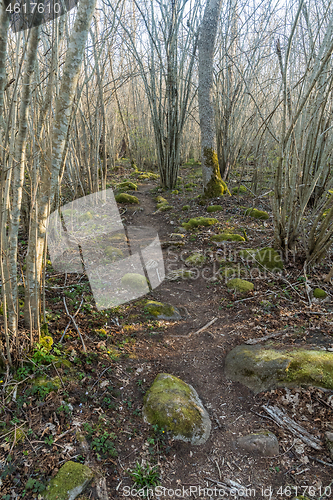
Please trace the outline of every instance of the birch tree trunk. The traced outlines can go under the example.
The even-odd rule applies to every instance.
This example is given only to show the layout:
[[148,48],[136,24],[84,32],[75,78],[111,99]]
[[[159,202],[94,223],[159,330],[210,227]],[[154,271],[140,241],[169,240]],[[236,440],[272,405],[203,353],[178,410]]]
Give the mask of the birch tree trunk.
[[208,197],[216,197],[224,194],[227,189],[226,185],[221,178],[215,144],[214,110],[212,97],[213,87],[213,63],[215,43],[222,0],[207,0],[204,14],[200,29],[199,46],[199,81],[198,94],[201,137],[202,161],[202,168],[204,191],[204,195]]
[[73,30],[71,34],[62,76],[61,83],[55,106],[55,115],[52,130],[52,143],[49,164],[42,166],[40,188],[34,210],[28,244],[25,297],[25,308],[24,315],[26,323],[34,328],[38,327],[39,309],[40,285],[46,229],[46,224],[52,202],[58,190],[59,184],[59,177],[72,109],[73,102],[80,72],[86,43],[94,10],[95,10],[96,0],[80,0]]

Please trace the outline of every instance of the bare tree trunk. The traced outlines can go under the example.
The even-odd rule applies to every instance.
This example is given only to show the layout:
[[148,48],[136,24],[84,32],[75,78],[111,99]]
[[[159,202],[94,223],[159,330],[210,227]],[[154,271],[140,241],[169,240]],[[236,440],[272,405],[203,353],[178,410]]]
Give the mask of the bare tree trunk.
[[222,0],[207,0],[206,6],[200,30],[199,45],[199,85],[198,92],[201,138],[202,160],[202,169],[204,189],[205,196],[212,197],[223,195],[227,189],[225,184],[221,178],[215,144],[214,108],[212,100],[213,82],[213,63],[215,43]]

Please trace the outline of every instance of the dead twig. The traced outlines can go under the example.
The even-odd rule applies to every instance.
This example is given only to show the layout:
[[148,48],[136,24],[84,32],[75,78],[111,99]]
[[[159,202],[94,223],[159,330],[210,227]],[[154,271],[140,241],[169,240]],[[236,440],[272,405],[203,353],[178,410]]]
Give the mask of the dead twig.
[[[78,333],[81,340],[84,352],[87,352],[86,349],[84,341],[81,334],[80,330],[77,325],[75,319],[74,319],[76,315],[79,311],[82,305],[83,301],[83,296],[79,307],[79,308],[73,316],[69,313],[67,306],[65,297],[63,297],[64,306],[65,306],[66,313],[71,320],[74,326]],[[61,338],[60,343],[61,343],[65,334],[65,331],[63,335]]]
[[198,330],[194,332],[192,332],[185,336],[179,335],[171,335],[171,337],[182,338],[189,338],[193,335],[199,334],[200,333],[204,331],[212,325],[218,318],[216,318],[218,317],[214,318],[209,322],[201,328]]

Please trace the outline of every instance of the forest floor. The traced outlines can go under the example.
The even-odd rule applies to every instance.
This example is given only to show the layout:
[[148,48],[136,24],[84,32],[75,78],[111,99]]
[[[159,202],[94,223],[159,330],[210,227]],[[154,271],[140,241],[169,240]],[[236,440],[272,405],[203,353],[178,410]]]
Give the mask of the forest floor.
[[[96,471],[96,478],[80,499],[138,498],[125,487],[136,487],[130,474],[141,464],[157,466],[162,486],[169,489],[162,498],[188,498],[190,486],[192,498],[219,498],[214,492],[199,492],[199,488],[214,488],[218,482],[234,481],[250,490],[242,496],[262,498],[284,499],[303,494],[311,498],[329,498],[333,463],[324,445],[319,452],[300,443],[287,429],[279,427],[266,416],[262,405],[276,404],[312,434],[323,441],[324,433],[333,430],[332,392],[312,387],[280,388],[255,395],[247,388],[226,378],[224,371],[224,358],[229,351],[246,340],[286,329],[280,343],[284,346],[303,346],[333,349],[333,318],[332,287],[323,281],[330,267],[327,262],[313,270],[307,280],[311,288],[320,287],[328,292],[328,301],[309,303],[305,288],[301,255],[286,266],[282,275],[253,276],[254,290],[245,298],[228,290],[224,279],[214,278],[221,252],[227,251],[229,260],[238,263],[237,252],[242,248],[259,248],[271,246],[273,241],[272,217],[264,222],[244,215],[244,206],[270,211],[268,197],[225,196],[211,202],[222,206],[222,211],[208,215],[205,205],[198,205],[194,197],[201,191],[199,165],[187,165],[181,169],[182,183],[177,194],[158,191],[158,181],[142,181],[136,194],[141,205],[128,205],[121,211],[124,224],[155,228],[163,245],[166,274],[185,266],[183,260],[195,250],[205,251],[208,258],[206,264],[193,278],[173,281],[167,277],[161,285],[143,298],[110,310],[96,311],[87,278],[81,275],[56,273],[48,262],[46,281],[46,298],[48,329],[56,347],[48,355],[36,347],[31,364],[26,364],[30,333],[22,328],[22,340],[15,350],[21,366],[15,375],[3,374],[0,412],[0,500],[42,498],[44,484],[70,459],[87,464]],[[142,411],[144,394],[159,372],[175,375],[195,388],[212,421],[211,436],[204,445],[196,446],[174,440],[143,422]],[[280,454],[272,458],[260,458],[245,454],[234,446],[236,438],[259,429],[271,430],[279,439]],[[155,321],[148,318],[144,309],[145,299],[163,301],[181,309],[184,318],[178,321]],[[170,245],[171,235],[182,222],[197,216],[218,218],[220,224],[185,232],[181,246]],[[209,238],[221,228],[246,232],[248,242],[228,242],[219,248]],[[83,302],[75,318],[87,349],[86,353],[72,323],[67,331],[61,347],[58,343],[69,321],[64,308],[64,297],[71,315],[79,308],[82,296]],[[175,208],[165,212],[157,212],[155,198],[160,193]],[[129,175],[130,168],[121,167],[117,173],[118,181]],[[45,376],[44,385],[35,383],[40,375]],[[24,254],[25,242],[22,235],[21,247]],[[197,331],[215,319],[207,329]],[[181,209],[184,205],[190,205],[188,212]]]

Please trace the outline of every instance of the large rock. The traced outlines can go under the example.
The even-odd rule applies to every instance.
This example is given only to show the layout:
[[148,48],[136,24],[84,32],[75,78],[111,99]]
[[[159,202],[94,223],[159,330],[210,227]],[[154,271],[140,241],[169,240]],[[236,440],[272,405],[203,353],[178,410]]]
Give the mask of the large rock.
[[303,385],[309,385],[331,389],[333,389],[333,353],[325,351],[309,350],[304,349],[282,350],[258,346],[244,345],[239,345],[228,353],[225,362],[225,371],[228,378],[241,383],[251,389],[256,393],[278,387],[295,387]]
[[51,481],[44,495],[45,500],[73,500],[84,491],[87,486],[93,478],[93,473],[90,468],[82,464],[69,461],[62,466],[56,476]]
[[209,437],[211,428],[211,421],[196,392],[193,387],[187,384],[180,379],[169,374],[162,373],[157,376],[148,392],[145,394],[143,413],[145,421],[162,429],[171,433],[175,439],[188,442],[194,445],[204,444]]
[[265,430],[258,430],[260,431],[244,436],[237,439],[236,444],[237,446],[248,453],[255,455],[267,457],[271,457],[275,456],[279,454],[279,446],[278,441],[275,435],[269,431]]
[[145,308],[150,316],[158,320],[177,320],[181,319],[181,315],[178,309],[172,305],[159,302],[150,300],[146,302]]

